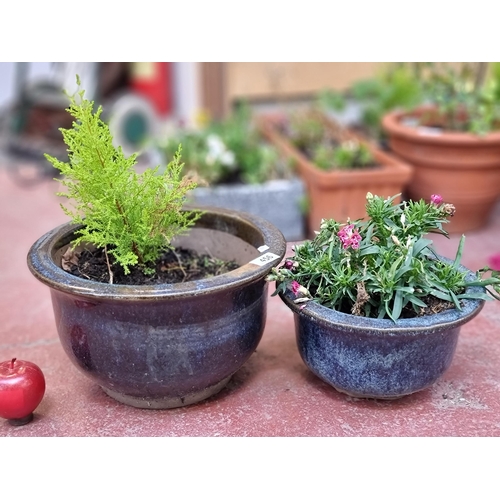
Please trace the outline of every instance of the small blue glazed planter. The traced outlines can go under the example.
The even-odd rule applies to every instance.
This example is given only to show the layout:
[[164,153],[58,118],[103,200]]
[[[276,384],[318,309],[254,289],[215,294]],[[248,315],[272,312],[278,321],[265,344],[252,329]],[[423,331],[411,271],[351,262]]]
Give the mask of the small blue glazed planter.
[[286,243],[280,231],[270,223],[258,217],[233,211],[204,207],[205,212],[188,234],[177,239],[175,245],[193,249],[225,260],[236,260],[241,267],[222,275],[179,284],[133,286],[98,283],[73,276],[61,268],[61,257],[73,239],[77,226],[67,223],[45,234],[28,251],[28,266],[34,276],[49,287],[60,341],[70,360],[85,375],[100,386],[108,395],[121,402],[135,407],[155,409],[172,408],[197,403],[217,393],[227,384],[231,377],[252,355],[261,339],[266,317],[268,283],[264,280],[271,267],[285,255]]
[[[396,324],[391,320],[360,317],[338,312],[311,301],[305,304],[294,304],[294,294],[288,290],[279,296],[294,313],[297,346],[303,361],[313,373],[339,391],[357,398],[394,399],[420,391],[432,385],[450,367],[455,351],[461,326],[476,316],[482,309],[485,301],[466,299],[461,311],[452,309],[437,314],[408,319],[399,319]],[[477,287],[471,287],[469,291],[483,291]],[[470,279],[475,278],[471,272]]]

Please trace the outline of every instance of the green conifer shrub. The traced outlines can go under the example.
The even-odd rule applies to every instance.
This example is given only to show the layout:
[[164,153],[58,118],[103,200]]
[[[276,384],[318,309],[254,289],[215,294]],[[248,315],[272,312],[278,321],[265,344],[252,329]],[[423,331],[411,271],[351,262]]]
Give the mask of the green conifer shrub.
[[131,266],[139,266],[144,273],[153,273],[152,265],[166,249],[172,248],[171,241],[173,237],[187,231],[202,214],[197,210],[182,210],[187,192],[196,187],[194,180],[182,176],[181,145],[163,173],[159,174],[159,166],[137,173],[134,167],[137,162],[137,153],[125,158],[121,147],[115,147],[108,125],[101,120],[101,105],[94,113],[94,102],[84,98],[84,90],[80,90],[70,97],[70,105],[67,110],[74,118],[71,129],[60,129],[68,149],[68,162],[62,162],[46,153],[45,158],[62,173],[62,179],[56,179],[66,187],[68,191],[56,193],[73,201],[73,207],[60,206],[74,223],[84,224],[73,243],[73,248],[82,243],[90,243],[102,249],[124,269],[125,274],[129,274]]

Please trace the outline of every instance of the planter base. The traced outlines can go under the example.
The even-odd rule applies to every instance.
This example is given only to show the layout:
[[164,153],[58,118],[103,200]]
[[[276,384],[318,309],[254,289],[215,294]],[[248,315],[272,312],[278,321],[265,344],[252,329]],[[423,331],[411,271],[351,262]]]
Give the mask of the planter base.
[[424,388],[420,389],[416,391],[406,393],[392,396],[376,395],[372,395],[347,391],[332,384],[330,384],[334,389],[341,393],[353,398],[358,399],[368,399],[390,401],[400,399],[408,395],[412,394],[421,390],[426,389]]
[[198,403],[220,392],[228,383],[232,375],[214,385],[197,392],[188,394],[184,396],[156,398],[139,397],[129,396],[106,388],[101,386],[101,388],[107,395],[121,403],[138,408],[145,409],[169,409],[181,407]]

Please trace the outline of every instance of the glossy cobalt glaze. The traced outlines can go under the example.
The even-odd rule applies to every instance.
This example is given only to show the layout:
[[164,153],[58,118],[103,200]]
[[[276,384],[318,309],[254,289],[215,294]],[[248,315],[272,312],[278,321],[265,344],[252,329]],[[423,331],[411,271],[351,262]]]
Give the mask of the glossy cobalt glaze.
[[303,361],[313,373],[339,391],[358,398],[393,399],[408,395],[431,386],[449,367],[454,355],[461,326],[476,316],[485,304],[482,300],[466,300],[461,311],[453,309],[438,314],[408,319],[400,319],[395,323],[387,318],[382,320],[355,316],[338,312],[311,301],[301,310],[302,304],[294,304],[292,291],[287,291],[280,297],[294,313],[297,346]]
[[[180,284],[143,286],[104,284],[78,278],[60,269],[61,256],[74,237],[75,225],[65,224],[44,235],[30,248],[27,265],[35,277],[50,287],[56,323],[61,343],[70,359],[80,371],[102,387],[107,394],[119,401],[135,407],[156,409],[178,407],[198,402],[219,392],[255,350],[262,336],[266,317],[267,285],[265,278],[271,267],[283,257],[287,246],[281,232],[265,220],[246,214],[209,208],[188,235],[178,238],[176,245],[195,249],[223,259],[234,259],[240,264],[239,268],[223,275]],[[275,260],[262,259],[264,263],[250,262],[271,253],[276,254]]]

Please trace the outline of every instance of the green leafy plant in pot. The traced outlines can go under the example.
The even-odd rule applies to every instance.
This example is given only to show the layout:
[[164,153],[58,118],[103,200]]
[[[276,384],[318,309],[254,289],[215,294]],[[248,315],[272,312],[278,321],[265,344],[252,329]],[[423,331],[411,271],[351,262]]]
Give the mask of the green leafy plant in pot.
[[303,239],[304,235],[305,218],[302,208],[305,195],[305,186],[288,161],[281,157],[277,149],[263,138],[255,122],[250,105],[242,101],[226,118],[211,121],[195,129],[177,128],[157,144],[158,148],[166,158],[170,158],[175,152],[180,141],[183,145],[184,173],[196,179],[199,185],[189,193],[189,202],[194,205],[208,205],[245,211],[269,220],[281,230],[287,240],[294,241]]
[[286,133],[293,145],[297,148],[313,163],[320,169],[326,171],[352,170],[373,168],[377,162],[368,145],[350,136],[347,132],[334,135],[328,127],[324,118],[320,115],[309,111],[291,114],[288,126],[286,128]]
[[454,262],[434,253],[431,240],[424,237],[429,233],[447,234],[443,227],[455,210],[454,206],[443,201],[440,195],[434,195],[431,201],[404,201],[394,205],[395,196],[386,199],[367,193],[367,219],[342,223],[332,219],[324,220],[316,237],[294,248],[294,255],[269,273],[268,280],[277,282],[276,292],[294,313],[298,348],[305,363],[314,373],[340,391],[356,397],[389,399],[396,398],[424,389],[434,383],[449,366],[452,360],[461,326],[479,314],[485,300],[500,299],[500,273],[486,267],[474,273],[460,264],[465,237],[461,239]]
[[457,207],[457,216],[453,218],[447,230],[451,233],[464,233],[482,228],[486,224],[500,196],[500,63],[419,63],[419,67],[425,100],[422,104],[405,110],[399,109],[388,112],[382,117],[382,126],[388,138],[390,149],[398,156],[413,166],[413,177],[407,188],[407,196],[412,199],[429,199],[430,195],[438,190],[451,203]]
[[317,106],[328,114],[335,114],[346,110],[347,106],[352,102],[360,108],[358,119],[350,124],[349,128],[359,134],[380,144],[382,148],[387,149],[387,138],[382,126],[382,119],[385,114],[396,109],[410,109],[423,103],[425,99],[425,94],[421,79],[419,78],[418,63],[392,63],[372,78],[362,79],[354,82],[347,92],[342,92],[327,88],[319,92],[317,96]]
[[[107,126],[100,118],[101,108],[94,112],[94,103],[84,99],[84,92],[80,91],[79,96],[81,103],[72,98],[69,111],[75,120],[73,128],[61,130],[70,154],[69,161],[63,162],[47,154],[46,158],[63,176],[59,181],[67,189],[57,194],[74,202],[74,207],[60,206],[73,222],[82,226],[75,232],[74,248],[83,242],[91,244],[104,252],[108,263],[113,262],[121,267],[125,275],[130,274],[130,268],[136,266],[146,275],[153,273],[152,264],[156,262],[164,251],[170,248],[172,239],[177,235],[187,231],[201,215],[200,210],[182,210],[184,199],[187,193],[196,187],[196,182],[182,176],[181,145],[162,175],[157,175],[159,167],[148,169],[139,175],[133,168],[137,158],[136,154],[126,158],[120,148],[114,148]],[[113,270],[109,263],[109,282],[113,283]]]
[[247,103],[241,103],[224,119],[211,121],[197,129],[178,129],[160,142],[159,147],[166,158],[170,158],[175,152],[179,143],[183,144],[184,173],[193,176],[202,182],[210,185],[233,184],[258,184],[277,179],[289,179],[293,177],[293,171],[286,162],[281,161],[277,150],[270,144],[264,141],[253,122],[251,109]]
[[386,154],[372,143],[362,139],[315,109],[300,109],[282,116],[275,117],[271,115],[260,120],[260,127],[267,138],[279,148],[283,156],[293,161],[298,172],[307,186],[309,232],[311,236],[319,227],[322,219],[332,218],[342,220],[347,218],[356,219],[365,216],[365,194],[368,190],[384,197],[400,191],[410,179],[412,172],[410,167],[399,160]]
[[[62,162],[48,155],[49,160],[64,175],[60,181],[67,190],[60,194],[74,202],[74,208],[62,207],[73,220],[41,236],[28,252],[28,266],[34,276],[50,288],[58,334],[64,350],[76,367],[117,401],[141,408],[170,408],[196,403],[215,394],[225,387],[235,372],[248,360],[260,341],[265,323],[267,294],[266,276],[273,262],[285,254],[285,240],[277,228],[261,218],[223,209],[194,209],[184,206],[186,194],[197,185],[183,174],[179,148],[161,175],[158,167],[135,173],[136,154],[126,159],[120,147],[114,148],[108,125],[100,119],[101,107],[94,112],[94,103],[85,99],[83,90],[72,96],[69,111],[75,119],[72,128],[62,131],[69,153],[69,162]],[[99,279],[89,272],[96,259],[106,279]],[[216,265],[201,276],[193,274],[193,268],[203,267],[207,262]]]

